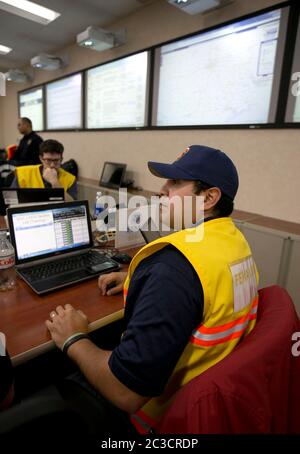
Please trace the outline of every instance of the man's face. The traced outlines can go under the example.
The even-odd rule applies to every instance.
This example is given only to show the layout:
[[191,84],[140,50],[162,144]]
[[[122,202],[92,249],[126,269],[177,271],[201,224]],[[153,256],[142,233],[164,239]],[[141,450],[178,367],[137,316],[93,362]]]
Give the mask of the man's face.
[[25,122],[20,119],[19,118],[17,126],[18,130],[21,133],[19,134],[26,135],[29,131],[30,133],[30,126]]
[[52,168],[57,170],[60,168],[62,161],[62,157],[60,153],[51,153],[47,152],[40,156],[40,159],[45,170],[47,168]]
[[[194,182],[186,180],[167,180],[161,189],[160,194],[162,197],[160,210],[161,220],[162,224],[171,226],[169,228],[178,230],[189,227],[193,223],[203,218],[202,213],[196,205],[197,197],[194,192]],[[202,199],[198,198],[198,203],[200,203]]]

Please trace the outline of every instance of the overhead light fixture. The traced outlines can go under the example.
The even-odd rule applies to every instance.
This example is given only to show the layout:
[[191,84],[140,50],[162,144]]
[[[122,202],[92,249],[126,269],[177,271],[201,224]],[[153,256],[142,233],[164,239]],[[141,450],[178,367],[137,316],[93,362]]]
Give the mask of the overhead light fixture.
[[227,0],[167,0],[168,2],[169,3],[175,6],[185,12],[191,15],[193,15],[203,13],[220,6],[224,6],[221,4],[229,3],[229,1]]
[[33,78],[26,73],[20,70],[16,69],[12,69],[5,73],[5,77],[7,81],[10,81],[18,83],[22,83],[30,81]]
[[47,54],[41,54],[34,57],[30,60],[31,66],[37,69],[50,70],[56,70],[66,65],[65,61],[62,58]]
[[102,29],[89,26],[86,30],[82,32],[77,35],[77,44],[83,47],[89,48],[98,51],[102,51],[116,47],[121,45],[125,43],[125,29],[117,32],[110,32]]
[[15,14],[24,18],[46,25],[55,20],[61,14],[42,6],[27,0],[0,0],[0,9],[10,13]]
[[12,51],[12,49],[6,46],[0,44],[0,53],[1,55],[5,55]]

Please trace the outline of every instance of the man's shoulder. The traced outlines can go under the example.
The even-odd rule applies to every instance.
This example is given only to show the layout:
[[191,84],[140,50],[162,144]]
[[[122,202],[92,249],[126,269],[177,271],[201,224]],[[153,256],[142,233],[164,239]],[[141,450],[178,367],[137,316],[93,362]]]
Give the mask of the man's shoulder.
[[71,172],[69,172],[62,167],[60,167],[59,170],[60,173],[65,175],[69,175],[67,176],[72,177],[72,180],[73,178],[75,182],[76,178]]
[[39,143],[43,142],[43,138],[34,131],[32,133],[31,139],[32,137],[32,141],[33,140],[37,142],[41,142]]
[[24,174],[24,173],[28,174],[34,172],[36,172],[41,166],[40,164],[37,164],[33,165],[27,165],[17,166],[15,170],[15,171],[17,175],[21,173]]
[[168,270],[176,271],[183,275],[188,279],[193,279],[195,275],[195,272],[192,266],[186,257],[174,246],[170,244],[164,247],[158,251],[152,254],[145,259],[140,263],[138,269],[146,271],[150,271],[153,273],[160,273]]

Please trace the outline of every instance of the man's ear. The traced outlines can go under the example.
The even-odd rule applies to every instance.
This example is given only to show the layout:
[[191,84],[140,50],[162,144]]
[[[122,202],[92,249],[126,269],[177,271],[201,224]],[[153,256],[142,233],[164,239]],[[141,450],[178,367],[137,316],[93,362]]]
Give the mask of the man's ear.
[[212,208],[217,204],[220,199],[222,194],[220,189],[217,187],[214,187],[210,188],[205,191],[204,202],[207,206],[206,208]]

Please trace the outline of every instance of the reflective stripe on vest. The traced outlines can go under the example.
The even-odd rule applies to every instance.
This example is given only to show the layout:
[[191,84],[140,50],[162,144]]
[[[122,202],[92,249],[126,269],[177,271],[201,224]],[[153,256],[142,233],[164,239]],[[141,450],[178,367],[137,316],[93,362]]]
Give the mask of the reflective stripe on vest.
[[152,431],[154,427],[155,427],[157,423],[153,420],[141,410],[139,410],[136,414],[132,415],[131,415],[130,419],[132,423],[140,434],[146,434]]
[[242,337],[248,327],[250,321],[256,319],[258,303],[258,296],[254,301],[248,314],[234,321],[217,327],[213,327],[209,328],[202,324],[193,333],[190,339],[190,342],[206,347],[223,343],[228,341],[232,339]]

